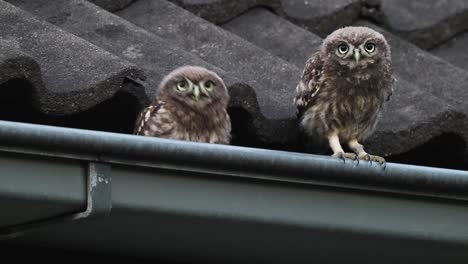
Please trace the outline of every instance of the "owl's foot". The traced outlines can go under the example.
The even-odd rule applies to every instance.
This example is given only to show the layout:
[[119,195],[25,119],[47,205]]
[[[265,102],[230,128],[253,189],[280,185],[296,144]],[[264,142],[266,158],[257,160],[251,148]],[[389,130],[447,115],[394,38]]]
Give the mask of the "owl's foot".
[[332,157],[334,157],[342,159],[344,163],[346,163],[346,159],[357,160],[358,160],[358,156],[356,154],[352,153],[341,152],[337,152],[332,155]]
[[383,166],[385,170],[386,166],[386,162],[384,158],[379,156],[373,155],[368,154],[364,152],[365,153],[361,153],[358,155],[358,159],[363,160],[370,161],[371,165],[373,161],[374,162],[378,162],[381,166]]

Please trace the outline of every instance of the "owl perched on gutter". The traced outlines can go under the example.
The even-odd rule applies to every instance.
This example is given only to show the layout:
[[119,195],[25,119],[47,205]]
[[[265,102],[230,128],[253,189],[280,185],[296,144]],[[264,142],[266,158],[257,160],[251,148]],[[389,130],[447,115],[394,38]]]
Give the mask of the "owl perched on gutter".
[[[384,104],[392,96],[394,82],[390,48],[383,35],[367,27],[347,27],[336,30],[323,41],[319,51],[312,56],[306,63],[300,82],[296,88],[294,103],[297,108],[301,126],[307,135],[314,141],[328,142],[334,157],[374,161],[385,164],[384,158],[368,154],[360,142],[368,137],[373,132]],[[346,144],[354,153],[347,153],[342,149],[342,144]]]
[[147,107],[142,111],[137,119],[135,126],[134,134],[139,135],[209,143],[229,144],[231,137],[231,124],[227,109],[229,98],[228,92],[223,81],[217,74],[202,67],[189,66],[185,66],[177,69],[166,76],[162,81],[159,87],[157,98]]

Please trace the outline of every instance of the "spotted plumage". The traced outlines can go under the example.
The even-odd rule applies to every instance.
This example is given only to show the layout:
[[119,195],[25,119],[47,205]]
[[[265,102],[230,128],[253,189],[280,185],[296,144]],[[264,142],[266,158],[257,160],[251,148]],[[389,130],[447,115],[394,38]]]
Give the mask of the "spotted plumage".
[[[337,30],[330,34],[323,42],[319,51],[307,60],[301,79],[297,87],[294,102],[297,108],[301,126],[308,136],[317,141],[327,141],[332,150],[335,157],[372,160],[384,163],[384,158],[367,154],[359,142],[370,136],[376,125],[385,101],[389,99],[393,91],[393,74],[390,48],[383,35],[369,28],[363,27],[346,27]],[[345,153],[340,144],[347,144],[355,153]]]
[[230,144],[231,122],[226,109],[229,100],[229,96],[225,85],[221,78],[215,73],[204,68],[192,66],[185,66],[175,70],[165,77],[161,83],[159,88],[157,97],[154,102],[143,110],[138,117],[135,126],[134,134],[138,135],[158,137],[199,142],[209,143]]

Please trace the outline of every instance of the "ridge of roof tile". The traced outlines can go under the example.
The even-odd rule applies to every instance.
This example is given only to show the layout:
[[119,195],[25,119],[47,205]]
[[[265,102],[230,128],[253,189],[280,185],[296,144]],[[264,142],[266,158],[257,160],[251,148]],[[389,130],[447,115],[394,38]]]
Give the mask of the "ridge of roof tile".
[[134,2],[138,0],[87,0],[102,8],[110,12],[114,12],[122,9]]
[[180,6],[194,14],[216,24],[225,22],[241,14],[247,10],[254,7],[258,5],[261,0],[234,0],[236,1],[228,0],[168,0]]
[[412,1],[404,0],[379,0],[377,7],[363,7],[363,15],[372,19],[382,24],[382,27],[397,35],[398,35],[419,46],[425,49],[432,48],[450,39],[459,33],[468,30],[468,2],[464,0],[421,1],[421,0]]
[[220,0],[210,0],[206,1],[192,0],[170,0],[193,13],[209,21],[217,24],[226,22],[255,7],[264,6],[273,9],[277,13],[291,21],[323,36],[332,31],[333,29],[347,25],[351,23],[357,19],[361,11],[361,0],[330,0],[326,1],[304,0],[242,0],[238,1]]
[[5,43],[0,38],[0,84],[7,82],[14,79],[25,79],[39,87],[44,87],[41,76],[41,72],[39,64],[30,56],[19,50]]
[[0,0],[0,39],[3,44],[20,51],[31,57],[40,67],[42,82],[32,83],[36,88],[36,107],[47,114],[62,115],[76,113],[90,108],[101,102],[110,98],[120,89],[126,76],[141,76],[142,72],[133,64],[119,58],[96,46],[33,16],[21,9],[5,2]]
[[468,71],[468,54],[465,50],[468,45],[468,31],[461,34],[429,51],[433,54],[465,70]]

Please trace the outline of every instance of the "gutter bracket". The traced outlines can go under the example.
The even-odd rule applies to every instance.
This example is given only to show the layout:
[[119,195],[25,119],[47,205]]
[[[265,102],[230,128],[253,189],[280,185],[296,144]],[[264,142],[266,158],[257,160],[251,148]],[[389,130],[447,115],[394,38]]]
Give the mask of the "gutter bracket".
[[72,220],[78,220],[84,218],[92,218],[101,216],[105,216],[109,215],[112,208],[112,204],[111,171],[111,166],[108,164],[90,162],[88,166],[87,194],[87,207],[85,211],[78,213],[74,215]]
[[65,222],[75,222],[81,220],[107,216],[110,214],[112,208],[111,167],[109,164],[91,162],[88,164],[86,201],[87,201],[86,209],[80,212],[43,219],[36,220],[16,225],[0,228],[0,241],[15,238],[20,236],[27,232]]

